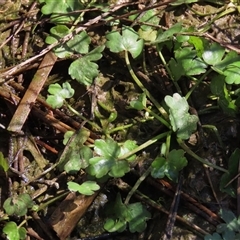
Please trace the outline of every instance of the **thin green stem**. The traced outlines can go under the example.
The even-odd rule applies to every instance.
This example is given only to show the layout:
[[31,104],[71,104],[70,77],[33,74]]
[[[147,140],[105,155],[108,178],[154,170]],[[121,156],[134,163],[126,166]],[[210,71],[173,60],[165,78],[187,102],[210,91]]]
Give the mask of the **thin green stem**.
[[171,134],[169,134],[166,139],[166,151],[165,153],[166,159],[169,153],[170,147],[171,138]]
[[73,108],[65,101],[65,103],[70,111],[80,118],[84,121],[85,121],[98,131],[101,132],[102,132],[102,129],[95,123],[90,121],[86,118],[83,116],[77,111]]
[[177,138],[177,140],[179,144],[182,148],[183,149],[191,156],[202,163],[208,166],[223,172],[228,173],[228,170],[225,169],[213,164],[206,160],[202,158],[197,155],[192,151],[191,150],[183,141],[182,139]]
[[132,77],[135,82],[152,102],[163,116],[166,119],[168,119],[168,115],[164,108],[160,105],[150,93],[143,85],[136,75],[135,74],[132,68],[129,60],[128,53],[129,52],[125,51],[125,58],[126,64],[130,73]]
[[128,125],[119,126],[107,131],[107,134],[111,134],[115,132],[124,130],[125,129],[129,128],[133,126],[133,124],[126,124]]
[[219,110],[220,109],[219,106],[210,106],[212,107],[208,107],[201,110],[198,110],[198,115],[201,115],[210,113],[214,111],[215,110]]
[[148,112],[163,124],[170,129],[171,127],[171,125],[164,119],[155,113],[150,109],[148,108],[144,108],[144,110]]
[[[71,27],[70,31],[73,31],[79,22],[82,21],[83,17],[85,13],[84,11],[83,11],[74,22],[72,27]],[[87,5],[85,9],[87,9],[92,5],[90,4],[94,3],[94,0],[91,0]]]
[[47,201],[43,203],[41,203],[36,212],[38,212],[45,209],[46,207],[60,199],[67,195],[69,192],[64,191],[64,192]]
[[162,133],[154,137],[143,144],[132,150],[133,151],[128,152],[117,159],[120,160],[125,159],[136,153],[141,150],[142,150],[156,142],[161,139],[165,137],[169,134],[171,134],[172,131],[167,131],[169,132]]
[[172,75],[171,71],[168,66],[166,62],[164,57],[163,56],[159,47],[159,44],[157,44],[157,48],[158,54],[168,73],[177,91],[181,96],[182,94],[182,92],[177,82],[178,81],[175,81]]
[[128,205],[126,204],[128,204],[130,199],[132,196],[137,190],[140,185],[147,177],[151,172],[152,168],[151,165],[141,176],[137,181],[135,184],[129,192],[124,202],[124,204]]
[[199,85],[205,78],[208,74],[211,74],[209,73],[213,70],[210,68],[207,72],[203,74],[201,78],[199,80],[195,81],[196,83],[194,85],[189,91],[186,95],[185,97],[187,101],[188,97],[189,98],[192,93]]
[[222,149],[224,149],[224,146],[219,134],[217,127],[213,125],[202,125],[203,128],[207,128],[213,130],[215,134]]

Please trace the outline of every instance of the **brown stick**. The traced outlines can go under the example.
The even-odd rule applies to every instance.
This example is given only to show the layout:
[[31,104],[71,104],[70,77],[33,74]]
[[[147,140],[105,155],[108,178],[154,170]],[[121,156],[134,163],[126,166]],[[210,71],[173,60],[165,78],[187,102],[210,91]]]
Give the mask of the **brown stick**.
[[32,107],[36,100],[38,95],[47,79],[50,72],[57,59],[56,55],[52,52],[48,52],[44,57],[33,79],[28,88],[17,109],[15,113],[12,118],[7,130],[12,132],[19,133],[20,133],[23,126],[29,114]]

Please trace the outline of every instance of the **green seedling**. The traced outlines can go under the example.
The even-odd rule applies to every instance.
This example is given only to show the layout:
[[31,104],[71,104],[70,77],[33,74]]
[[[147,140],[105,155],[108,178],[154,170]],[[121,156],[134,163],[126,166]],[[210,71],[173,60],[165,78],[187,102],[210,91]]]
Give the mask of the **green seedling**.
[[27,213],[28,209],[33,207],[34,205],[34,204],[31,198],[28,193],[24,193],[17,196],[13,196],[6,199],[3,205],[3,207],[5,211],[8,215],[12,215],[23,216]]
[[68,188],[70,191],[79,192],[81,194],[85,195],[89,195],[89,196],[94,194],[94,192],[100,189],[100,187],[96,182],[92,181],[87,181],[82,184],[80,184],[73,182],[69,182],[67,183],[68,187]]
[[167,105],[169,108],[169,116],[171,124],[173,131],[177,133],[177,137],[184,140],[189,139],[189,138],[194,131],[196,131],[197,127],[198,117],[195,115],[191,115],[187,112],[189,111],[189,106],[185,98],[180,96],[178,93],[174,93],[172,98],[171,96],[165,96],[165,101]]
[[[86,32],[87,31],[83,31],[76,35],[70,40],[66,43],[65,43],[60,46],[54,48],[54,53],[60,58],[65,58],[69,57],[75,53],[81,54],[85,54],[89,52],[89,45],[91,41],[90,38]],[[64,25],[59,25],[52,27],[50,30],[50,34],[44,41],[48,44],[52,44],[58,42],[62,38],[71,32],[71,29]]]
[[162,178],[166,176],[167,177],[171,180],[175,182],[177,182],[179,172],[186,166],[187,166],[187,162],[188,164],[186,157],[183,155],[185,154],[183,150],[179,150],[173,149],[175,150],[170,151],[168,155],[165,157],[158,157],[153,161],[152,165],[152,169],[151,173],[152,177],[157,178]]
[[132,141],[126,141],[123,146],[120,147],[117,142],[109,138],[105,140],[100,139],[96,140],[94,144],[94,151],[98,156],[89,159],[89,167],[87,168],[87,172],[91,175],[97,177],[95,178],[100,178],[108,174],[109,176],[114,177],[121,177],[125,175],[125,173],[129,172],[130,170],[129,162],[133,161],[134,160],[136,156],[134,154],[124,159],[118,159],[122,156],[127,152],[128,152],[136,148],[138,146]]
[[228,84],[238,84],[240,83],[239,76],[240,62],[240,58],[236,52],[232,51],[231,51],[226,54],[225,48],[221,47],[218,43],[213,43],[209,45],[209,47],[204,50],[202,57],[204,61],[208,64],[212,66],[212,69],[221,74],[225,76],[225,82]]
[[219,106],[223,111],[225,113],[228,115],[233,116],[238,112],[238,109],[236,105],[234,100],[232,99],[228,89],[227,88],[225,81],[226,80],[223,75],[216,75],[212,80],[210,86],[211,91],[217,98],[218,104]]
[[58,108],[62,107],[63,103],[64,103],[65,99],[70,98],[73,96],[75,91],[74,90],[68,82],[66,82],[62,84],[62,88],[58,83],[52,84],[49,86],[48,91],[51,95],[48,95],[46,102],[54,108]]
[[73,135],[74,133],[74,131],[67,131],[64,135],[63,143],[65,146]]
[[93,157],[93,153],[91,149],[87,146],[83,145],[87,140],[90,134],[89,130],[82,129],[77,132],[78,133],[72,134],[67,132],[65,138],[65,143],[68,136],[69,139],[63,152],[59,160],[59,162],[58,167],[60,171],[65,171],[70,174],[76,174],[80,169],[84,169],[88,167],[89,165],[89,159]]
[[99,46],[87,54],[83,57],[80,58],[72,63],[71,64],[68,71],[73,80],[75,78],[78,82],[87,86],[91,85],[93,83],[93,79],[97,76],[99,72],[98,69],[98,65],[94,62],[102,58],[102,50],[103,52],[105,46]]
[[159,29],[158,34],[156,39],[153,43],[153,44],[160,43],[164,43],[170,40],[172,40],[173,37],[177,34],[181,33],[181,32],[183,28],[181,23],[178,23],[174,25],[167,30],[166,31],[160,30]]
[[22,240],[26,239],[26,229],[22,227],[18,227],[16,223],[11,221],[11,222],[6,223],[3,229],[3,233],[6,234],[7,238],[7,239],[12,240]]
[[78,14],[72,12],[82,9],[83,9],[83,6],[80,1],[70,0],[61,1],[57,2],[50,0],[41,0],[41,3],[45,3],[41,9],[41,12],[46,15],[50,15],[51,13],[50,19],[52,23],[59,24],[63,24],[72,22],[76,20],[78,16]]
[[171,58],[169,62],[169,67],[171,71],[174,81],[178,81],[182,76],[188,76],[199,75],[205,72],[208,65],[206,63],[205,64],[201,58],[197,57],[197,51],[196,51],[191,47],[183,47],[185,48],[180,48],[175,51],[175,58]]
[[143,93],[139,95],[138,99],[134,100],[133,99],[130,103],[131,108],[135,109],[139,111],[140,111],[146,108],[147,98],[146,99],[146,94]]
[[[144,16],[139,16],[139,14],[135,14],[130,16],[129,19],[133,21],[135,24],[135,22],[140,25],[140,27],[138,31],[138,33],[141,39],[145,39],[143,40],[147,42],[152,42],[156,39],[157,33],[157,31],[152,27],[152,25],[156,25],[156,27],[159,23],[159,18],[158,18],[156,9],[151,9],[147,11],[142,15]],[[150,24],[151,26],[149,26]]]
[[240,230],[239,232],[240,226],[240,218],[237,218],[231,211],[223,209],[220,210],[220,215],[223,220],[226,223],[219,224],[217,227],[216,232],[211,235],[210,234],[205,236],[204,239],[205,240],[228,240],[230,239],[235,240],[240,239]]
[[116,53],[124,51],[126,51],[130,52],[133,58],[134,58],[138,57],[141,53],[143,48],[143,40],[138,38],[140,37],[138,35],[132,28],[125,26],[122,29],[122,35],[117,31],[113,31],[108,34],[107,35],[108,43],[107,41],[106,45],[110,50],[111,51]]
[[106,214],[108,217],[104,225],[105,230],[109,232],[122,232],[127,229],[127,225],[128,225],[130,232],[134,233],[135,232],[142,232],[146,227],[146,220],[150,218],[151,214],[146,210],[144,206],[140,203],[139,202],[131,204],[126,204],[128,205],[123,204],[120,194],[118,194],[116,199],[114,203],[109,204],[109,205],[106,210]]
[[196,36],[188,36],[188,37],[187,41],[184,42],[188,42],[188,43],[193,45],[197,52],[197,56],[200,57],[202,57],[204,51],[209,44],[209,43],[205,38]]

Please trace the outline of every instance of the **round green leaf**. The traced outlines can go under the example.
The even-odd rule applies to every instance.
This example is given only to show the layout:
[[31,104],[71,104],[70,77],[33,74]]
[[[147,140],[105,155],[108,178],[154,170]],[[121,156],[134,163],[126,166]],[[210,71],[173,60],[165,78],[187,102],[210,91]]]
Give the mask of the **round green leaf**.
[[209,49],[207,49],[203,52],[202,57],[205,62],[210,65],[215,65],[221,62],[222,59],[225,53],[225,49],[222,47],[217,43],[214,43],[210,45]]
[[11,240],[16,240],[20,239],[20,237],[17,226],[15,222],[9,222],[7,223],[6,223],[3,229],[3,233],[5,233],[6,234],[8,239]]
[[96,191],[100,189],[100,187],[96,182],[92,181],[87,181],[85,182],[79,186],[78,190],[81,194],[88,195],[93,195],[94,193],[94,191]]

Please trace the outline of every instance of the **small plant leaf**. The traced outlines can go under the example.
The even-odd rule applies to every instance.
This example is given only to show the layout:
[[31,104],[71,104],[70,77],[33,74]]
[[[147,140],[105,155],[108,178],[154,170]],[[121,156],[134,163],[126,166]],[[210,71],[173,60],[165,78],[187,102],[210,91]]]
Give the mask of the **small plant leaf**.
[[223,57],[225,53],[225,48],[224,48],[217,43],[212,43],[207,50],[206,48],[202,55],[203,60],[208,64],[210,65],[214,65],[219,64],[222,60]]
[[210,85],[211,92],[218,97],[225,97],[225,93],[226,87],[225,80],[224,76],[220,75],[216,75],[218,76],[212,78]]
[[115,201],[111,201],[106,207],[106,214],[107,216],[112,218],[113,219],[121,219],[125,221],[128,217],[128,213],[126,205],[122,203],[121,195],[118,193],[116,197]]
[[86,195],[90,195],[94,194],[94,191],[96,191],[100,189],[100,187],[96,182],[92,181],[87,181],[82,184],[80,186],[78,191],[83,194]]
[[[52,44],[59,41],[61,38],[70,33],[70,29],[67,26],[63,25],[59,25],[52,27],[50,30],[50,35],[46,37],[45,42],[48,44]],[[72,55],[73,53],[73,51],[65,44],[58,46],[54,48],[54,53],[55,53],[57,57],[62,58],[68,57]]]
[[[145,24],[141,24],[141,22],[147,23],[149,24],[158,25],[159,23],[159,19],[156,13],[156,11],[155,9],[151,9],[145,12],[145,13],[138,21],[140,24],[140,28],[138,31],[139,37],[145,40],[145,41],[154,42],[157,36],[157,31],[152,28],[152,27]],[[135,17],[130,19],[135,20],[138,15],[137,14],[134,16]]]
[[17,226],[18,225],[14,222],[10,222],[6,223],[6,224],[3,229],[3,232],[7,235],[8,239],[13,240],[18,239],[16,240],[20,239],[20,238]]
[[63,153],[62,154],[59,160],[59,164],[58,167],[60,171],[64,170],[69,173],[73,174],[77,173],[80,169],[85,169],[89,164],[89,160],[93,155],[92,150],[88,147],[84,145],[83,145],[89,137],[90,133],[88,130],[84,129],[80,129],[79,131],[72,135],[70,139],[68,141]]
[[167,165],[166,159],[163,157],[157,157],[152,163],[152,165],[153,169],[152,168],[151,174],[153,178],[160,178],[160,179],[164,177],[165,175],[165,173]]
[[18,229],[20,237],[21,240],[27,239],[26,238],[26,236],[27,232],[25,228],[23,227],[22,227],[18,228]]
[[212,67],[215,71],[220,72],[221,75],[225,69],[230,65],[236,62],[240,61],[240,56],[236,53],[238,52],[233,51],[229,51],[222,60],[223,61],[219,62]]
[[219,213],[221,217],[224,221],[226,223],[221,223],[218,225],[217,226],[216,231],[217,232],[212,235],[206,235],[204,239],[205,240],[209,240],[214,239],[212,240],[219,239],[223,240],[234,239],[240,239],[238,238],[239,236],[240,218],[237,218],[232,211],[225,209],[220,209],[220,211]]
[[67,46],[72,50],[73,50],[78,53],[84,54],[88,53],[89,49],[89,45],[91,41],[91,40],[86,31],[83,31],[78,34],[79,35],[74,36],[74,38],[67,42]]
[[150,212],[148,212],[144,206],[139,202],[131,204],[130,204],[127,206],[128,210],[128,218],[127,220],[129,224],[129,228],[130,232],[134,233],[135,232],[143,232],[145,229],[147,225],[146,222],[151,216]]
[[90,195],[94,194],[94,191],[96,191],[100,189],[100,187],[96,182],[92,181],[87,181],[82,184],[80,184],[73,182],[69,182],[67,183],[68,187],[69,190],[72,191],[77,191],[82,194],[91,196]]
[[227,223],[231,223],[235,218],[236,220],[236,217],[233,212],[225,209],[221,209],[220,212],[221,218]]
[[101,178],[106,175],[107,175],[110,170],[115,163],[113,159],[105,159],[102,157],[94,157],[89,160],[90,165],[89,166],[87,169],[87,171],[90,175],[95,176],[97,177],[95,178]]
[[186,165],[187,167],[187,160],[184,155],[184,151],[181,149],[177,150],[175,149],[170,152],[169,153],[167,157],[168,167],[168,171],[167,169],[166,175],[170,180],[177,181],[179,171],[181,171]]
[[148,29],[143,31],[141,28],[138,31],[139,37],[143,39],[148,42],[154,42],[157,36],[157,31],[152,29]]
[[201,37],[194,36],[190,36],[188,40],[189,43],[194,45],[195,48],[197,52],[197,56],[200,57],[202,57],[202,55],[208,44],[207,40]]
[[99,46],[90,52],[86,55],[76,60],[72,63],[71,64],[68,71],[72,78],[77,80],[80,83],[86,85],[84,86],[88,86],[92,84],[94,78],[97,77],[99,71],[98,70],[98,65],[93,62],[99,60],[102,56],[101,52],[104,50],[104,46]]
[[[65,58],[71,56],[74,52],[81,53],[81,54],[88,53],[89,49],[89,45],[91,41],[90,38],[86,32],[87,31],[83,31],[73,37],[70,41],[54,48],[54,53],[60,58]],[[59,25],[55,26],[50,29],[50,34],[44,41],[48,44],[52,44],[56,42],[60,41],[60,39],[71,32],[69,28],[67,26],[63,25]]]
[[230,116],[235,116],[238,110],[237,106],[235,105],[235,101],[232,100],[227,88],[227,84],[225,83],[225,79],[223,75],[216,75],[216,76],[212,78],[210,86],[211,92],[218,97],[218,103],[223,112]]
[[70,181],[70,182],[67,183],[68,187],[69,190],[75,192],[77,192],[79,188],[80,184],[79,184],[75,182]]
[[65,131],[64,137],[63,144],[66,145],[70,138],[73,136],[74,132],[72,131],[67,131],[66,133]]
[[140,202],[127,205],[123,204],[121,198],[120,194],[118,194],[116,199],[114,203],[110,203],[107,207],[106,210],[106,214],[108,217],[104,225],[104,227],[107,231],[112,232],[116,231],[121,232],[126,229],[127,224],[128,222],[130,232],[142,232],[146,227],[146,220],[150,218],[152,216],[151,215]]
[[130,102],[130,106],[135,109],[139,111],[143,110],[146,106],[147,98],[146,99],[146,95],[147,94],[144,93],[140,94],[137,100],[133,100]]
[[197,51],[195,50],[191,47],[183,47],[185,48],[180,48],[175,51],[175,59],[172,58],[169,62],[169,66],[174,77],[174,80],[177,81],[182,76],[189,76],[198,75],[203,73],[206,72],[207,64],[203,62],[201,58],[197,57]]
[[172,39],[173,35],[174,35],[181,32],[182,28],[182,24],[181,23],[177,23],[172,26],[172,27],[165,31],[160,30],[158,33],[158,35],[155,41],[153,42],[156,43],[160,43],[165,42],[171,39]]
[[26,237],[26,229],[22,227],[18,228],[17,224],[16,223],[11,221],[11,222],[6,223],[3,229],[3,234],[4,232],[7,236],[7,239],[12,240],[24,240]]
[[110,51],[115,52],[117,53],[125,50],[126,51],[130,52],[133,58],[135,58],[139,56],[142,51],[143,47],[143,41],[142,39],[138,40],[139,37],[137,33],[131,28],[127,26],[123,26],[122,29],[122,35],[120,35],[120,33],[116,31],[113,31],[106,35],[106,37],[108,40],[106,44],[107,47],[110,48]]
[[126,228],[126,222],[122,220],[115,220],[115,221],[112,219],[107,219],[104,225],[104,229],[109,232],[123,232]]
[[182,64],[183,68],[185,71],[185,75],[187,76],[198,75],[202,73],[206,72],[207,64],[206,64],[198,57],[197,56],[197,52],[190,47],[186,47],[181,49],[180,49],[175,52],[175,56],[177,61]]
[[235,62],[227,66],[224,71],[224,75],[226,76],[225,80],[227,84],[239,84],[240,82],[239,76],[240,68],[240,60],[239,62]]
[[8,162],[6,158],[4,158],[4,156],[2,152],[0,152],[0,167],[5,171],[3,172],[7,172],[9,168],[9,166]]
[[[155,25],[158,25],[160,20],[158,16],[157,10],[155,9],[149,9],[139,20],[139,22],[143,22]],[[140,25],[141,29],[145,30],[152,29],[152,26],[148,26],[144,24]]]
[[69,159],[65,165],[64,164],[64,169],[67,173],[72,174],[76,174],[80,169],[84,169],[88,167],[89,163],[89,159],[92,158],[93,154],[91,149],[89,147],[85,146],[78,146],[77,149],[73,149],[72,147],[69,147],[69,151],[70,151],[68,155]]
[[187,164],[187,160],[184,156],[184,151],[180,149],[178,150],[174,149],[168,154],[167,158],[162,157],[158,157],[153,161],[152,166],[153,170],[152,168],[151,175],[155,178],[162,178],[165,176],[166,176],[171,180],[175,182],[177,182],[179,170],[180,172]]
[[[227,184],[237,175],[238,171],[239,159],[240,154],[240,150],[238,147],[232,154],[229,159],[228,164],[228,173],[224,173],[221,178],[220,183],[220,191],[225,192],[232,196],[232,197],[236,197],[236,185],[235,187],[233,183]],[[226,188],[225,186],[228,184],[228,186]]]
[[97,140],[96,140],[94,145],[95,145],[94,149],[97,154],[102,156],[108,159],[114,159],[114,161],[118,157],[120,152],[120,148],[116,142],[110,138],[109,138],[105,140],[107,141],[101,140],[103,139]]
[[[133,150],[138,146],[135,141],[130,140],[126,140],[128,141],[125,141],[123,145],[121,146],[120,151],[121,151],[119,157],[120,155],[120,157],[129,152]],[[126,160],[130,162],[135,160],[136,159],[136,155],[134,153],[133,155],[127,158]]]
[[54,23],[58,24],[61,23],[68,23],[71,21],[75,20],[78,15],[73,13],[75,10],[79,10],[83,8],[82,3],[81,5],[80,1],[71,0],[59,1],[58,2],[50,0],[45,0],[45,5],[41,8],[41,12],[46,15],[52,14],[51,17],[51,22]]
[[217,233],[215,233],[212,235],[209,234],[204,237],[204,240],[223,240],[221,236]]
[[174,132],[176,132],[178,137],[184,140],[188,139],[194,131],[196,131],[197,127],[198,117],[194,115],[191,115],[188,113],[189,107],[188,103],[184,97],[181,97],[178,93],[174,93],[172,97],[168,95],[164,99],[166,103],[169,108],[169,112],[170,114],[169,116],[171,125]]
[[116,142],[109,138],[105,140],[100,139],[95,141],[95,145],[94,150],[96,154],[100,155],[100,157],[94,157],[89,160],[90,165],[87,170],[89,174],[96,176],[98,178],[100,178],[108,174],[113,177],[120,177],[124,176],[124,174],[130,170],[128,162],[125,160],[118,160],[118,158],[121,152],[120,148]]
[[50,85],[48,89],[48,92],[52,95],[48,95],[46,102],[54,108],[58,108],[62,107],[63,103],[66,98],[71,98],[74,94],[74,90],[68,82],[66,82],[62,84],[62,88],[58,83],[52,84]]
[[11,197],[5,200],[3,207],[7,214],[12,215],[14,214],[18,216],[24,216],[27,212],[28,208],[32,208],[32,207],[34,204],[29,194],[23,193],[16,197]]
[[119,161],[115,161],[115,163],[112,167],[109,172],[109,176],[117,178],[122,177],[126,174],[125,173],[129,172],[130,170],[129,163],[125,160],[117,160]]
[[175,81],[178,81],[181,77],[185,75],[185,71],[182,65],[174,59],[172,57],[169,62],[169,66],[173,77]]

